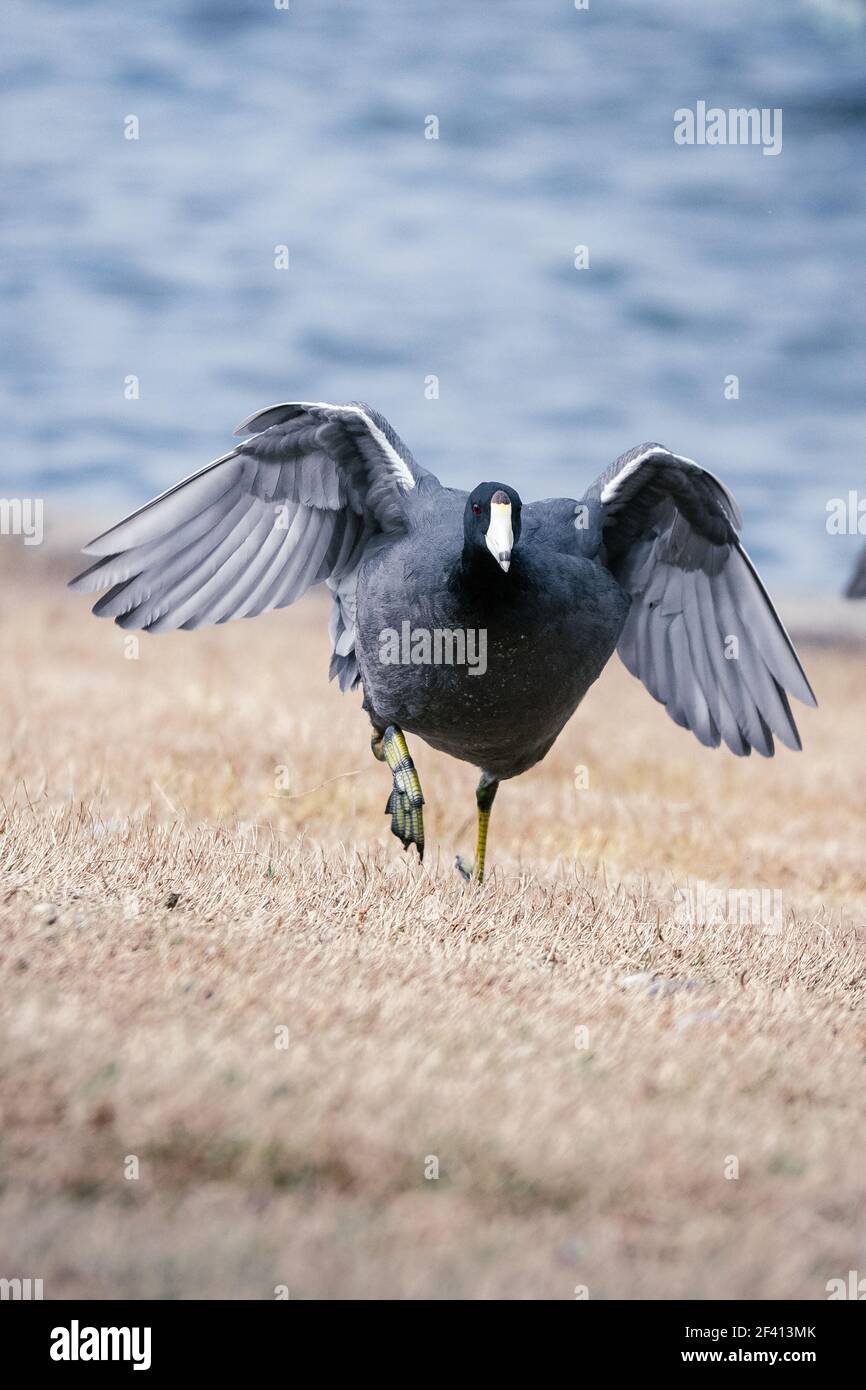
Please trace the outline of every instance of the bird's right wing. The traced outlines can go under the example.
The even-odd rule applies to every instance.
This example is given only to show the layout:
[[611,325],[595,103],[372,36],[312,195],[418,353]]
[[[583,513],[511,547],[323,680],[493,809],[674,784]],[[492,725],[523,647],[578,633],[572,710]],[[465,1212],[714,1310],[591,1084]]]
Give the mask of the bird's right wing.
[[412,492],[424,473],[385,419],[362,404],[286,403],[251,416],[235,433],[254,433],[229,453],[157,497],[85,547],[85,553],[99,557],[91,567],[71,582],[71,588],[88,593],[109,587],[92,610],[99,616],[113,617],[120,626],[157,632],[196,628],[289,605],[313,585],[326,579],[335,592],[336,610],[331,635],[341,684],[352,684],[358,675],[353,655],[354,575],[366,543],[375,535],[404,531]]

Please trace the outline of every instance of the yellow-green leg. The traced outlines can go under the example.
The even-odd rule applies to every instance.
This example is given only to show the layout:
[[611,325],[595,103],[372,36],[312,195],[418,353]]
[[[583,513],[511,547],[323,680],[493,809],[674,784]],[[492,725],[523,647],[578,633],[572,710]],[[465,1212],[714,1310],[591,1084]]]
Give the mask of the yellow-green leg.
[[461,856],[457,857],[456,866],[465,879],[469,880],[474,877],[477,882],[483,882],[486,858],[487,837],[492,805],[499,785],[498,781],[483,773],[476,789],[477,817],[477,828],[476,849],[474,865],[470,868]]
[[374,727],[371,744],[374,755],[389,766],[393,779],[393,787],[384,810],[391,818],[391,830],[406,849],[414,842],[421,860],[424,853],[423,796],[418,775],[403,733],[397,726],[390,725],[383,731]]

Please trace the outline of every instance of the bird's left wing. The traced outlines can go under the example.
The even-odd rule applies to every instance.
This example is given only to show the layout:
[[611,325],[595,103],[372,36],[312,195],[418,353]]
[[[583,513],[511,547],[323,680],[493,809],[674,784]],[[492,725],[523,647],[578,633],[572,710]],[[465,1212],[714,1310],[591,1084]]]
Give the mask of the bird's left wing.
[[753,747],[767,757],[774,753],[774,735],[792,749],[802,747],[788,699],[789,693],[810,706],[817,702],[789,637],[739,537],[742,517],[731,494],[718,479],[689,459],[674,454],[658,444],[645,444],[624,454],[597,481],[578,505],[577,525],[589,523],[597,541],[597,554],[632,598],[631,607],[617,648],[625,665],[665,707],[671,717],[709,747],[724,741],[735,754],[748,755]]
[[85,553],[99,557],[91,567],[71,582],[71,588],[89,593],[111,586],[92,611],[115,619],[120,626],[157,632],[202,626],[289,605],[314,584],[326,579],[335,591],[337,610],[334,658],[348,656],[352,644],[341,623],[350,623],[355,569],[366,544],[374,535],[404,530],[412,492],[424,473],[385,419],[366,405],[293,402],[271,407],[246,420],[235,433],[248,436],[235,449],[151,501],[85,547]]

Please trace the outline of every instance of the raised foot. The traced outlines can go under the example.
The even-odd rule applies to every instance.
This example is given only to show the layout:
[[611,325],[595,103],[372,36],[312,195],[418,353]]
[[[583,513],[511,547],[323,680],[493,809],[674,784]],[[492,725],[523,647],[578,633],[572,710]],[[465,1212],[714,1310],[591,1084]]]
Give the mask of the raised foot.
[[392,773],[393,786],[384,811],[391,816],[391,831],[401,842],[406,850],[414,843],[422,861],[424,852],[423,797],[419,778],[402,731],[395,726],[389,726],[384,733],[381,744],[385,759]]

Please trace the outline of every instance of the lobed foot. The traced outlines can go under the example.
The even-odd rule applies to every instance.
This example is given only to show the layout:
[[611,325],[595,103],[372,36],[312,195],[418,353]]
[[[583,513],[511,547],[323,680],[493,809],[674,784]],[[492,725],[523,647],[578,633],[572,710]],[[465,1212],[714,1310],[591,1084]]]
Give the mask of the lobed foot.
[[424,852],[423,797],[419,777],[402,731],[394,725],[387,727],[381,739],[381,750],[393,776],[393,786],[384,811],[391,816],[391,830],[407,850],[414,843],[422,861]]

